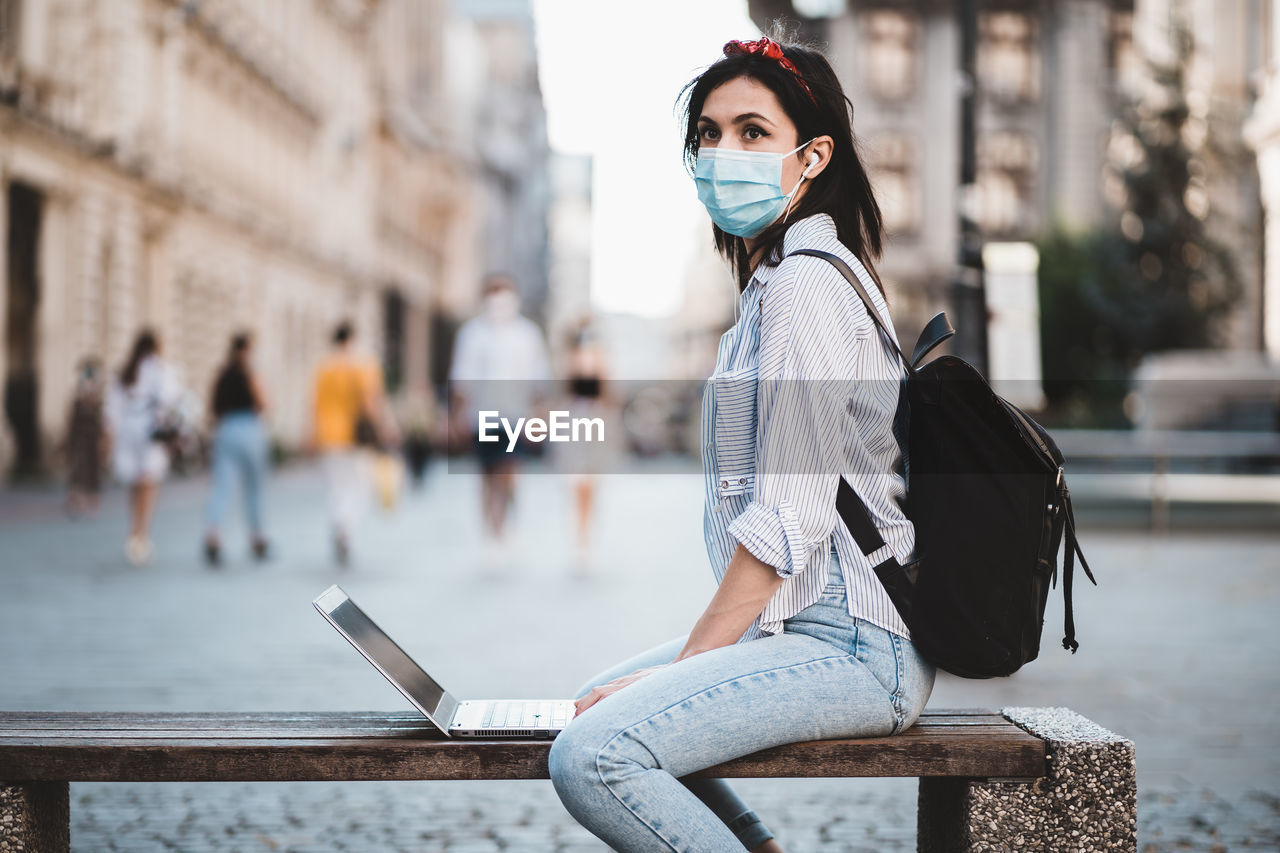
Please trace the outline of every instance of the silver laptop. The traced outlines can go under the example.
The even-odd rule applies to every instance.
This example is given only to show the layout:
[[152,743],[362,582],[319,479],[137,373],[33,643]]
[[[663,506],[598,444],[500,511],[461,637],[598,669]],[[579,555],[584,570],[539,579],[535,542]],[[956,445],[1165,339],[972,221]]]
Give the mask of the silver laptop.
[[497,700],[459,701],[422,669],[359,608],[339,586],[330,587],[313,601],[314,606],[338,631],[432,723],[448,736],[488,738],[532,738],[553,739],[571,720],[576,710],[571,700]]

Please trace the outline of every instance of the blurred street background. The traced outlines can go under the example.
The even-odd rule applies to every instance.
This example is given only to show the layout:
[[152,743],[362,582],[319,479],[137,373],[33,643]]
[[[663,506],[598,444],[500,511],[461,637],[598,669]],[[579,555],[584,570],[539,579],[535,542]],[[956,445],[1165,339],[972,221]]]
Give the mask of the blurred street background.
[[[688,630],[713,590],[702,541],[697,399],[722,333],[733,323],[733,287],[681,159],[675,97],[729,38],[752,39],[786,18],[797,37],[823,43],[848,95],[890,237],[880,269],[904,344],[941,309],[961,331],[949,348],[980,367],[999,391],[1050,428],[1065,452],[1085,549],[1100,585],[1075,584],[1079,654],[1060,651],[1061,599],[1050,601],[1041,659],[998,683],[940,678],[933,706],[1065,705],[1138,742],[1140,849],[1280,849],[1280,672],[1271,641],[1280,592],[1280,0],[652,0],[644,4],[537,0],[0,0],[0,710],[400,709],[400,699],[319,620],[309,599],[337,581],[458,694],[559,696],[616,659]],[[548,784],[73,785],[75,850],[600,850],[562,811]],[[913,780],[748,782],[743,789],[793,850],[913,849]],[[474,450],[466,429],[483,380],[516,380],[618,425],[608,451],[566,462],[530,446],[515,465]]]

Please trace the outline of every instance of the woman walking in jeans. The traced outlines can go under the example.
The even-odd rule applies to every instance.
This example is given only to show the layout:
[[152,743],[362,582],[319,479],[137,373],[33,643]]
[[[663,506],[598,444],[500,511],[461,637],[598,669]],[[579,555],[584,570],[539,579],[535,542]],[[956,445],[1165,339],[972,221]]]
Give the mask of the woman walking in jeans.
[[205,559],[212,566],[219,565],[221,558],[220,530],[238,479],[243,482],[245,506],[253,557],[260,560],[268,556],[268,544],[264,529],[262,502],[263,483],[267,470],[268,440],[261,414],[265,408],[265,400],[257,379],[250,367],[251,339],[248,334],[237,334],[232,338],[227,361],[214,384],[211,410],[216,420],[212,458],[212,489],[206,507]]
[[[718,589],[689,634],[637,656],[594,678],[578,693],[578,714],[552,745],[549,770],[559,796],[576,819],[618,851],[783,850],[758,816],[721,780],[682,779],[693,772],[767,747],[812,739],[887,736],[912,726],[930,696],[936,670],[920,656],[874,570],[880,564],[912,559],[915,531],[902,510],[905,492],[897,358],[848,283],[827,261],[793,253],[811,248],[836,254],[857,271],[885,323],[893,327],[872,263],[881,253],[881,216],[855,145],[849,104],[827,60],[813,49],[765,40],[727,43],[722,57],[685,88],[685,157],[714,226],[715,244],[737,274],[737,320],[720,341],[716,366],[703,398],[704,534]],[[835,509],[842,479],[861,499],[884,547],[863,554]]]

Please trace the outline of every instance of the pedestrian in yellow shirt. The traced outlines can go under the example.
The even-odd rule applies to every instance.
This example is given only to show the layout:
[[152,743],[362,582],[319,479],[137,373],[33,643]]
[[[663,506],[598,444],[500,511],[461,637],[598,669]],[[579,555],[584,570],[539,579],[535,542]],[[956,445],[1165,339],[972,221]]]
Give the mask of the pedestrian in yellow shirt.
[[356,352],[353,344],[354,332],[350,322],[342,321],[332,334],[332,350],[315,373],[312,445],[320,454],[327,485],[335,560],[344,567],[349,562],[351,537],[367,503],[372,487],[370,481],[370,450],[396,442],[396,428],[387,407],[381,369],[375,361]]

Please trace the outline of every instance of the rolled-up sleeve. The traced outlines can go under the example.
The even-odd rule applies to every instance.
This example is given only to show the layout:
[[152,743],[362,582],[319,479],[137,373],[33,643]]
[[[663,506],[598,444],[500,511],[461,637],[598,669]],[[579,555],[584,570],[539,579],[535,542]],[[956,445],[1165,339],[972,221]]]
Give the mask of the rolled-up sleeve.
[[771,507],[756,498],[729,525],[730,533],[756,558],[769,565],[774,566],[781,577],[788,577],[806,565],[808,554],[821,543],[821,539],[813,540],[806,538],[801,528],[793,505],[785,499],[778,501],[776,507]]
[[729,523],[729,533],[758,559],[770,565],[784,578],[800,573],[828,543],[838,517],[835,506],[838,483],[845,466],[848,430],[857,428],[847,410],[855,376],[855,353],[868,333],[849,311],[837,283],[832,281],[825,262],[800,259],[785,262],[767,286],[762,299],[757,400],[756,461],[755,494],[744,510]]

